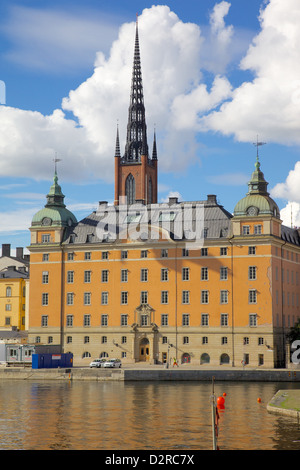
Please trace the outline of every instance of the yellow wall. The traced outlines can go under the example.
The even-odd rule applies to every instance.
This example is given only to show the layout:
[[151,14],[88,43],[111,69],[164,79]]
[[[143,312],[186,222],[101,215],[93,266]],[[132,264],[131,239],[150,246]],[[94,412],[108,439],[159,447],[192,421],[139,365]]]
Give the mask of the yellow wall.
[[[11,279],[5,278],[0,280],[0,328],[4,329],[7,328],[9,329],[14,326],[21,330],[25,330],[25,280],[20,278]],[[11,288],[11,296],[7,296],[7,288]],[[10,310],[6,310],[6,306],[10,305]],[[9,322],[5,321],[9,318]]]

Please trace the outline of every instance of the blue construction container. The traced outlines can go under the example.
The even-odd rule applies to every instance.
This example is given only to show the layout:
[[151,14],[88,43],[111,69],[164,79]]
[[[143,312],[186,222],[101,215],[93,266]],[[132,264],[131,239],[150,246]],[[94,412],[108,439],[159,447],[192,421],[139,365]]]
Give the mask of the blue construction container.
[[69,368],[73,366],[73,353],[62,353],[58,354],[46,353],[44,354],[32,354],[32,369],[51,368],[62,368],[66,367]]

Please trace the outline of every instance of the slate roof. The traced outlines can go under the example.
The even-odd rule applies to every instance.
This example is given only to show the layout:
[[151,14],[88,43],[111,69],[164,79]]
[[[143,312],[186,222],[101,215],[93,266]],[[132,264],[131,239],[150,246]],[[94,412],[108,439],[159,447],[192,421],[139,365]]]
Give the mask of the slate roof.
[[[202,227],[205,231],[205,238],[210,239],[216,239],[225,237],[229,234],[230,222],[232,215],[216,202],[216,196],[208,196],[207,201],[199,201],[152,204],[147,206],[143,205],[135,206],[138,210],[129,209],[125,206],[109,206],[104,203],[100,203],[98,210],[93,212],[79,222],[75,226],[68,229],[64,244],[77,244],[114,242],[118,237],[122,238],[123,231],[132,227],[136,227],[138,223],[145,224],[146,229],[150,223],[155,227],[161,227],[167,230],[171,239],[181,240],[186,240],[186,229],[195,230],[201,225],[196,225],[196,221],[203,218]],[[184,227],[181,221],[184,220]]]

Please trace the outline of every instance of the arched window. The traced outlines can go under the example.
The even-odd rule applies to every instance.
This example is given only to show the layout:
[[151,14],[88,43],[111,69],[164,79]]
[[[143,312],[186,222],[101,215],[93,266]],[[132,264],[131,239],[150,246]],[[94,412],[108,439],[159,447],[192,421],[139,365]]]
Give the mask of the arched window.
[[125,194],[127,198],[127,204],[134,204],[135,202],[135,180],[132,174],[130,173],[127,178],[126,180],[125,187]]
[[203,353],[201,356],[200,360],[200,364],[206,364],[210,363],[210,357],[207,353]]
[[11,297],[12,293],[11,287],[7,287],[6,290],[6,297]]
[[223,353],[220,357],[220,364],[229,364],[230,360],[229,355],[225,353]]
[[152,180],[150,176],[148,184],[148,204],[152,204],[153,200],[153,195]]

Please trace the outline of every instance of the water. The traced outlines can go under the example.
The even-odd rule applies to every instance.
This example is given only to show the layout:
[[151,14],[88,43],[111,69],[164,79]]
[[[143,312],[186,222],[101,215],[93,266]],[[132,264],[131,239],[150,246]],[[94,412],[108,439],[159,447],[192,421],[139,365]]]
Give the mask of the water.
[[[0,450],[75,450],[79,449],[96,450],[212,450],[211,410],[210,406],[211,386],[210,382],[148,382],[144,383],[94,382],[39,382],[3,380],[0,384]],[[216,396],[226,393],[224,412],[220,412],[220,420],[218,444],[221,450],[300,450],[300,428],[297,420],[268,413],[266,409],[267,404],[279,389],[300,388],[297,384],[242,383],[218,382],[214,385]],[[261,403],[256,402],[258,397],[262,399]]]

